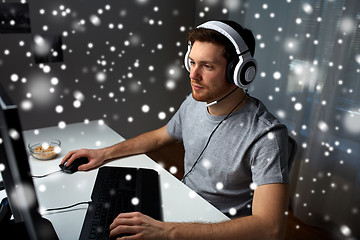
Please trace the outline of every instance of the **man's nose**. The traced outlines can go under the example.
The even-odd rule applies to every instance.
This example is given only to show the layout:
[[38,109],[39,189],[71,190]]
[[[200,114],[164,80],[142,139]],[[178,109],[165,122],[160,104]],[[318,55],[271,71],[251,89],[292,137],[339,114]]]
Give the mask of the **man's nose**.
[[201,79],[200,78],[200,75],[198,67],[196,65],[192,65],[194,66],[191,66],[190,70],[190,74],[189,75],[190,79],[197,80]]

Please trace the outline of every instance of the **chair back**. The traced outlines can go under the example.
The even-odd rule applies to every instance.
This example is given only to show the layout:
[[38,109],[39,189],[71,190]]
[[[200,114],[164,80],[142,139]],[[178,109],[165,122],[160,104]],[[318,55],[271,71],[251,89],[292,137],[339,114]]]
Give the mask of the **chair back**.
[[293,139],[290,135],[288,138],[289,139],[288,150],[288,171],[290,172],[292,166],[295,159],[296,154],[297,150],[297,143],[294,138]]

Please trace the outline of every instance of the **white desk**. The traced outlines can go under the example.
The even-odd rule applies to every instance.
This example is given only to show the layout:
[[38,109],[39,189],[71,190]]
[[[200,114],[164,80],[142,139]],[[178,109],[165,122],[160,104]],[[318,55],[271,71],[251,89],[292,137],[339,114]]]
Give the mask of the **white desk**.
[[[218,210],[183,184],[175,177],[147,156],[143,154],[120,159],[106,164],[108,166],[138,167],[156,169],[159,173],[160,177],[161,193],[163,208],[163,217],[164,221],[182,222],[192,221],[217,222],[229,219]],[[58,155],[56,159],[48,160],[39,160],[29,156],[31,170],[33,175],[42,175],[59,170],[59,165],[61,160],[66,153],[71,150],[83,148],[100,148],[112,145],[125,139],[101,121],[92,121],[88,123],[81,123],[69,124],[63,129],[56,127],[43,128],[36,131],[31,130],[24,132],[25,143],[40,141],[43,139],[56,138],[62,142],[62,152]],[[98,169],[85,172],[77,172],[73,174],[68,174],[60,172],[48,176],[44,178],[33,179],[40,207],[43,209],[67,206],[80,202],[91,200],[91,195]],[[51,221],[60,239],[72,240],[78,239],[86,212],[88,205],[80,205],[73,208],[61,211],[44,213],[43,216]],[[5,195],[5,190],[0,193],[1,200]]]

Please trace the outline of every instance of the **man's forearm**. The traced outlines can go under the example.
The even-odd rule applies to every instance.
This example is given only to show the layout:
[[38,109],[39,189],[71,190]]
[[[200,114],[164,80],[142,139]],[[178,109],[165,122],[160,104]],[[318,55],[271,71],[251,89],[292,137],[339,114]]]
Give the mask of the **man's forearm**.
[[111,159],[116,158],[149,152],[160,148],[173,140],[169,135],[168,137],[166,130],[166,126],[161,128],[153,131],[147,132],[135,137],[108,147],[101,149],[102,152],[105,159]]
[[288,209],[289,186],[286,184],[269,184],[260,186],[255,190],[252,211],[253,215],[219,223],[208,224],[188,223],[164,223],[169,225],[165,226],[166,229],[169,229],[168,234],[169,239],[174,239],[178,240],[187,239],[191,240],[195,239],[199,240],[224,239],[230,240],[235,239],[265,239],[269,240],[276,239],[283,239],[286,233],[287,217],[285,213]]
[[168,225],[168,239],[185,240],[212,240],[225,239],[229,240],[234,239],[244,239],[248,240],[255,239],[265,239],[269,240],[276,239],[283,239],[286,228],[286,220],[280,224],[269,221],[269,222],[264,221],[261,217],[253,216],[249,216],[224,222],[208,224],[206,223],[164,223]]

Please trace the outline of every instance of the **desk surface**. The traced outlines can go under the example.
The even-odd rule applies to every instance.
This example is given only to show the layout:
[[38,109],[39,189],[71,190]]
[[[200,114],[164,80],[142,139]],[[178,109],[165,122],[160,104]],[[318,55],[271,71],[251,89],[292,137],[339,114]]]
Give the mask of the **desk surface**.
[[[160,176],[161,193],[164,221],[183,222],[195,221],[210,222],[216,222],[228,220],[226,216],[182,183],[175,177],[151,159],[145,155],[143,154],[124,158],[107,163],[106,166],[138,167],[154,169],[158,171]],[[81,123],[69,124],[63,129],[56,127],[52,127],[35,130],[24,131],[25,143],[35,142],[53,138],[59,139],[62,143],[62,152],[58,155],[56,159],[48,160],[39,160],[29,156],[30,167],[33,175],[42,175],[59,170],[59,164],[62,158],[68,151],[83,148],[100,148],[112,145],[124,140],[125,139],[101,121],[92,121],[88,123]],[[36,190],[39,203],[41,209],[53,208],[67,206],[80,202],[91,200],[91,195],[98,169],[96,169],[86,172],[77,172],[73,174],[66,174],[61,172],[50,175],[44,178],[33,179]],[[43,216],[51,221],[60,239],[78,239],[86,212],[88,205],[80,205],[73,208],[56,212],[44,213]],[[0,196],[2,199],[5,195],[5,191],[1,191]]]

